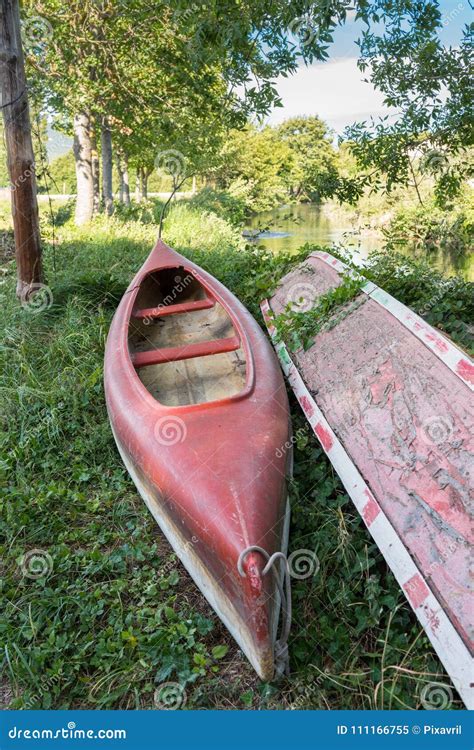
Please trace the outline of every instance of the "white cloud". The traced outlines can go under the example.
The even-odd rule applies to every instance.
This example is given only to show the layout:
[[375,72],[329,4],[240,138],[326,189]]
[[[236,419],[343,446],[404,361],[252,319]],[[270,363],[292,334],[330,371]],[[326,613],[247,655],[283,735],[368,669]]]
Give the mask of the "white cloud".
[[386,107],[383,102],[383,96],[370,84],[363,81],[363,75],[357,67],[357,57],[346,57],[323,63],[299,67],[295,74],[287,78],[281,77],[277,79],[276,84],[284,107],[275,109],[270,116],[269,122],[275,124],[290,117],[304,114],[308,115],[317,114],[331,126],[337,133],[341,133],[345,126],[356,121],[387,114],[395,114],[394,110]]

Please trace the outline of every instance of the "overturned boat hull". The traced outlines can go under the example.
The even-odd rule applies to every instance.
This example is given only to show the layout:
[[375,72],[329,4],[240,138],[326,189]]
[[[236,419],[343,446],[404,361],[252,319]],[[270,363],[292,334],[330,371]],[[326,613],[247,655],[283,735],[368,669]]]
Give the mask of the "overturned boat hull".
[[273,318],[288,308],[288,304],[310,309],[320,296],[339,285],[348,267],[327,253],[315,252],[300,266],[283,278],[275,295],[262,303],[262,310],[283,369],[315,433],[416,614],[466,706],[473,708],[473,602],[468,570],[473,538],[472,495],[473,457],[473,400],[474,365],[470,359],[424,320],[372,283],[368,281],[352,304],[316,335],[309,350],[292,353],[278,337]]

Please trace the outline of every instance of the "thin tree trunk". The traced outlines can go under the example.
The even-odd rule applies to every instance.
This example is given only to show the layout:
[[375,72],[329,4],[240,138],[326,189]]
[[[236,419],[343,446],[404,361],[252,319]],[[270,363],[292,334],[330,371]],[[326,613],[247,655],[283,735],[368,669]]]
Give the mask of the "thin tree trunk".
[[420,194],[418,184],[411,159],[409,159],[409,165],[413,180],[413,182],[420,205],[423,206],[423,201]]
[[82,225],[88,223],[92,218],[94,210],[94,197],[92,163],[91,143],[90,136],[90,114],[86,111],[82,111],[74,116],[74,142],[73,149],[75,158],[77,191],[75,221],[76,225]]
[[91,148],[91,162],[92,170],[93,192],[93,214],[95,215],[100,212],[100,166],[99,155],[97,145],[97,140],[93,123],[91,120],[91,130],[90,134]]
[[141,172],[140,180],[141,184],[140,186],[142,198],[147,201],[148,195],[148,178],[150,173],[148,171],[145,167],[142,167]]
[[17,270],[17,285],[16,292],[19,299],[25,302],[37,290],[43,279],[34,158],[31,137],[31,131],[20,30],[19,4],[17,0],[3,0],[0,12],[0,70],[2,101],[8,169],[11,183],[11,194]]
[[112,140],[110,128],[108,127],[106,118],[104,118],[101,131],[101,144],[102,166],[102,197],[105,213],[110,216],[113,212],[113,197],[112,174]]
[[117,153],[115,157],[116,168],[118,173],[119,183],[119,202],[123,204],[124,194],[124,188],[123,177],[122,166],[119,154]]
[[123,154],[122,163],[122,168],[123,190],[123,201],[126,206],[130,206],[131,202],[130,197],[130,186],[129,181],[128,160],[127,156]]
[[142,192],[141,167],[137,167],[136,170],[136,176],[135,199],[138,204],[142,201]]

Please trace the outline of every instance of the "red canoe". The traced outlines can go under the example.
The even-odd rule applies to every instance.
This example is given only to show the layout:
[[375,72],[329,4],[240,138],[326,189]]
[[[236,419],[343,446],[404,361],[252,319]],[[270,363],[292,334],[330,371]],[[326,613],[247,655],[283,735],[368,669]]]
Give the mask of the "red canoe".
[[318,333],[309,349],[291,354],[283,342],[279,342],[270,311],[279,315],[289,304],[304,311],[310,309],[318,297],[341,283],[341,273],[348,272],[345,265],[325,252],[315,252],[295,270],[284,277],[274,297],[261,306],[283,368],[310,423],[369,530],[391,568],[467,707],[473,707],[473,602],[469,568],[473,537],[472,494],[473,460],[473,401],[474,366],[467,356],[413,312],[369,281],[349,308],[334,316],[330,326]]
[[121,456],[142,497],[190,575],[243,650],[261,678],[267,680],[274,675],[274,653],[280,598],[275,577],[264,573],[266,559],[260,552],[247,550],[256,544],[270,555],[285,549],[288,526],[286,478],[289,461],[289,411],[285,387],[275,354],[255,320],[236,298],[213,277],[159,241],[121,300],[110,329],[105,354],[105,388],[109,418]]

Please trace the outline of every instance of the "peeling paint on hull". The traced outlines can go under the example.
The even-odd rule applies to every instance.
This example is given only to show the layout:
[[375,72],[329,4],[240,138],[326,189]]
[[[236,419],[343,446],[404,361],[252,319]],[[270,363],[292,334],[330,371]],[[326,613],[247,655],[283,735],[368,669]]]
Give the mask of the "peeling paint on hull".
[[300,267],[286,276],[270,303],[263,301],[262,309],[284,371],[310,423],[418,617],[467,707],[473,708],[473,603],[469,575],[469,559],[473,537],[472,497],[473,431],[472,396],[466,355],[407,308],[370,282],[364,287],[365,301],[330,330],[319,333],[311,349],[290,354],[283,343],[277,341],[270,313],[278,314],[284,307],[293,287],[303,282],[314,287],[314,299],[339,283],[344,264],[325,253],[314,253],[305,263],[311,270],[303,273]]

